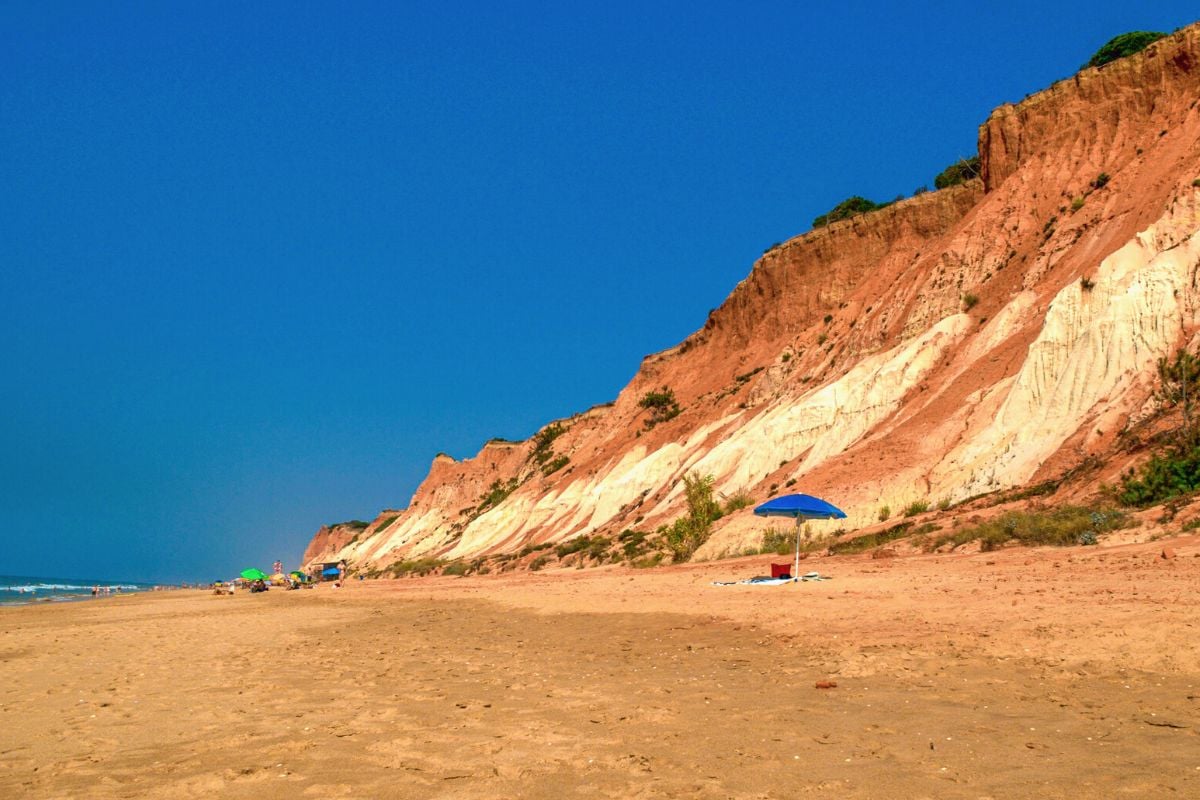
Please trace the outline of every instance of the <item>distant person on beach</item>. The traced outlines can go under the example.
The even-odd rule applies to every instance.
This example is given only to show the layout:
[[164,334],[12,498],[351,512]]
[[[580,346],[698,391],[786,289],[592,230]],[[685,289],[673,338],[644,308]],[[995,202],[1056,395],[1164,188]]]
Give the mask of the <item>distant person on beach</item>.
[[344,561],[340,561],[337,566],[338,570],[338,580],[336,583],[337,587],[341,588],[344,583],[346,570],[346,564]]
[[93,597],[97,597],[99,593],[99,589],[97,585],[94,585],[92,588],[91,593]]

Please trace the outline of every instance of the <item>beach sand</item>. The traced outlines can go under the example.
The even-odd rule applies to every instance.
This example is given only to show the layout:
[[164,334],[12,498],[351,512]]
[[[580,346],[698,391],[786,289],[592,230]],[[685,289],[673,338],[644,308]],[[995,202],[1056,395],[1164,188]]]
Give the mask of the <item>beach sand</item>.
[[619,568],[349,584],[348,588],[219,597],[190,591],[0,610],[0,796],[36,798],[460,798],[829,798],[1200,797],[1200,547],[1194,539],[1176,539],[1173,558],[1161,558],[1163,544],[873,560],[863,557],[811,559],[804,564],[834,580],[775,587],[710,585],[766,571],[770,556],[641,572]]

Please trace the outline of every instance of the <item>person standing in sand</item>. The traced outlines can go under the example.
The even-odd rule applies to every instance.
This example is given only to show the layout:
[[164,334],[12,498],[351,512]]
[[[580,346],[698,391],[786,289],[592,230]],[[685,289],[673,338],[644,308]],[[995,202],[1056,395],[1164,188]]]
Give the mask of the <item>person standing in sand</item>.
[[336,585],[340,588],[344,585],[346,569],[346,564],[344,559],[337,564],[338,572],[338,580]]

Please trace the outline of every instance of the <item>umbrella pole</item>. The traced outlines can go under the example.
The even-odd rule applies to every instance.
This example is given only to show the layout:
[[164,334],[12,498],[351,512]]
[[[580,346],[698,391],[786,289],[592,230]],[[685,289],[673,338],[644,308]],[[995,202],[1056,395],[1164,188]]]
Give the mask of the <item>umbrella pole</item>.
[[801,523],[803,519],[802,515],[797,515],[796,520],[796,536],[795,555],[794,568],[792,574],[793,581],[798,581],[799,577],[798,571],[799,567],[799,555],[800,533]]

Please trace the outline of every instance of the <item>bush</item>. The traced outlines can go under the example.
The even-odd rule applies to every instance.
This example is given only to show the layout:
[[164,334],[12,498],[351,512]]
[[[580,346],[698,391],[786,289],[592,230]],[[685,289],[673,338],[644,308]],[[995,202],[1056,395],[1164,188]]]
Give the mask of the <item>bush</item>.
[[926,500],[916,500],[907,506],[902,512],[905,517],[909,517],[926,512],[930,507],[930,503]]
[[773,526],[763,530],[760,552],[786,555],[792,552],[795,540],[794,532],[788,531],[782,531]]
[[884,505],[879,509],[878,516],[878,521],[883,522],[890,518],[891,512],[889,505]]
[[632,560],[645,553],[651,548],[646,541],[647,537],[646,533],[630,529],[626,529],[618,535],[618,542],[620,543],[623,555],[628,560]]
[[1118,501],[1127,506],[1145,507],[1181,495],[1193,492],[1200,488],[1200,447],[1187,448],[1175,446],[1162,453],[1156,453],[1135,473],[1132,469],[1122,477],[1122,484],[1117,496]]
[[469,570],[468,565],[462,561],[455,561],[446,565],[442,571],[442,575],[453,576],[465,576]]
[[1173,433],[1173,442],[1166,450],[1154,453],[1138,472],[1129,471],[1122,478],[1122,485],[1116,496],[1123,505],[1146,506],[1200,489],[1200,433],[1192,421],[1196,395],[1200,390],[1200,358],[1180,348],[1173,359],[1159,358],[1157,369],[1160,386],[1155,395],[1161,411],[1178,406],[1181,412],[1181,424]]
[[386,518],[375,528],[375,532],[377,533],[384,530],[394,523],[398,519],[399,515],[393,515]]
[[687,561],[708,538],[711,532],[711,523],[721,515],[721,509],[713,497],[713,476],[700,476],[695,473],[684,476],[685,492],[688,509],[688,515],[660,528],[663,539],[677,563]]
[[831,543],[828,550],[832,554],[850,554],[863,552],[874,549],[886,543],[908,535],[912,524],[911,522],[903,522],[879,532],[858,537],[845,541]]
[[553,423],[535,434],[533,438],[534,448],[530,455],[531,459],[542,467],[553,458],[553,442],[567,430],[561,423]]
[[849,218],[882,208],[889,204],[880,204],[860,196],[851,196],[837,205],[828,212],[815,218],[813,222],[813,228],[822,227],[837,221]]
[[549,556],[545,555],[542,555],[533,560],[529,565],[529,570],[534,571],[540,571],[549,561]]
[[1152,43],[1167,35],[1161,32],[1135,31],[1116,36],[1100,48],[1083,67],[1098,67],[1116,60],[1139,52]]
[[729,514],[742,509],[752,506],[754,502],[753,498],[744,490],[740,490],[726,498],[723,509],[723,514]]
[[1071,208],[1072,212],[1076,212],[1080,210],[1085,206],[1086,200],[1084,197],[1080,196],[1073,199],[1071,204]]
[[585,535],[574,538],[555,547],[555,554],[560,559],[564,558],[570,555],[586,549],[591,545],[591,541],[590,537]]
[[641,408],[650,410],[650,415],[645,424],[646,429],[651,429],[656,425],[674,418],[681,413],[681,408],[672,391],[669,387],[664,386],[660,391],[648,391],[638,403]]
[[591,559],[603,562],[608,556],[612,541],[606,537],[593,537],[590,542],[587,549],[586,554]]
[[520,484],[514,476],[506,481],[496,480],[491,484],[488,490],[481,498],[480,503],[476,506],[475,516],[480,516],[487,510],[498,505],[512,493]]
[[435,558],[419,558],[421,559],[406,560],[394,563],[387,568],[395,578],[404,577],[411,575],[423,576],[427,575],[443,566],[445,562],[441,559]]
[[977,155],[973,157],[957,161],[946,168],[935,177],[934,182],[935,188],[939,190],[963,183],[971,179],[978,178],[981,173],[980,159]]
[[567,465],[570,461],[569,457],[565,455],[561,455],[541,466],[541,471],[544,476],[548,476]]
[[962,302],[965,310],[970,311],[979,302],[979,298],[976,294],[968,293],[962,296]]
[[993,520],[961,529],[930,541],[928,549],[932,550],[947,544],[957,546],[979,539],[983,551],[995,550],[1012,540],[1026,546],[1050,545],[1055,546],[1068,546],[1095,542],[1098,535],[1137,524],[1126,513],[1118,510],[1066,506],[1044,511],[1010,511]]
[[1110,180],[1109,174],[1105,172],[1101,172],[1096,179],[1092,181],[1091,185],[1093,189],[1098,190],[1104,188]]

